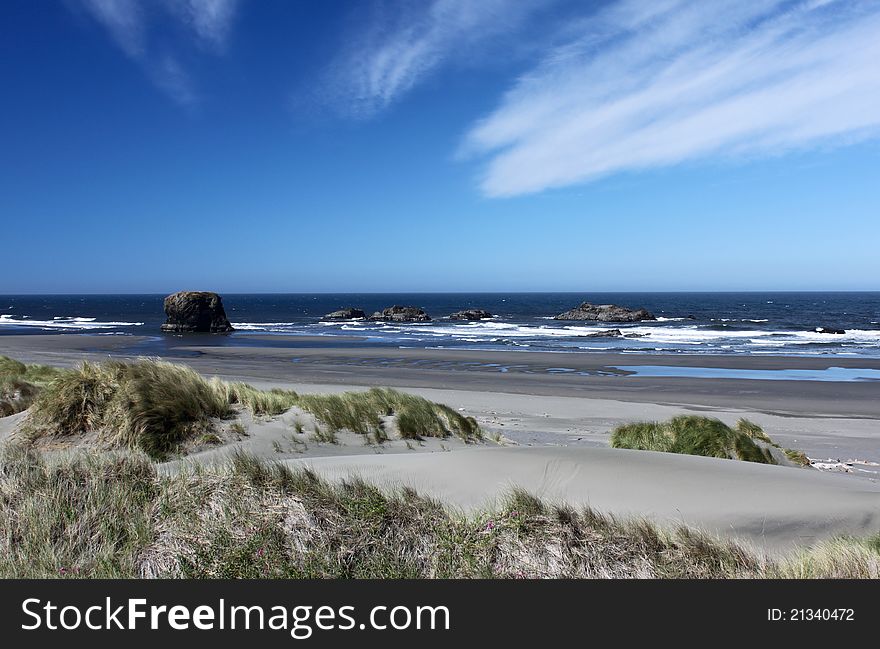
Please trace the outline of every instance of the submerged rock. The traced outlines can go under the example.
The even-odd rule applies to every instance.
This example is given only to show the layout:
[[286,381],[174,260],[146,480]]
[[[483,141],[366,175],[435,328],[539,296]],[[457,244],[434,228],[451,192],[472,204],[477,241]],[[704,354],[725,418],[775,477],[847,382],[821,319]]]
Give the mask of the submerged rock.
[[425,311],[418,307],[394,305],[381,311],[375,312],[369,319],[373,321],[400,322],[424,322],[431,321],[430,317]]
[[604,330],[587,334],[583,337],[598,338],[617,338],[625,336],[620,329],[611,329],[609,330]]
[[831,334],[841,335],[846,333],[846,331],[842,329],[830,328],[822,327],[818,327],[815,329],[816,333]]
[[166,315],[166,321],[161,327],[161,331],[178,333],[197,332],[222,333],[234,331],[226,315],[220,296],[214,292],[190,291],[182,291],[167,296],[164,300],[164,308]]
[[654,315],[645,309],[639,309],[635,310],[611,304],[597,305],[585,301],[580,306],[553,317],[557,320],[595,321],[604,322],[633,322],[656,319]]
[[466,309],[454,313],[449,316],[449,319],[454,320],[465,320],[472,321],[492,318],[493,316],[490,312],[480,309]]
[[365,312],[359,309],[350,307],[342,309],[327,314],[321,319],[326,320],[349,320],[366,318]]

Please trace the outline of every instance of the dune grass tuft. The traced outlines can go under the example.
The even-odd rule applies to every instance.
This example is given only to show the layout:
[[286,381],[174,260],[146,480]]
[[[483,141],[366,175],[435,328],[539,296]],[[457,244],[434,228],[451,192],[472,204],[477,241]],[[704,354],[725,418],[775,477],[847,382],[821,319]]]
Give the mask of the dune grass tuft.
[[283,413],[298,403],[299,398],[296,392],[277,388],[266,391],[257,389],[247,383],[239,382],[225,382],[215,377],[210,383],[212,388],[229,404],[239,404],[248,409],[255,415],[277,416]]
[[0,377],[5,378],[17,378],[32,384],[38,387],[44,387],[57,376],[66,370],[50,366],[38,364],[26,364],[11,358],[0,355]]
[[742,418],[733,429],[717,419],[699,416],[679,416],[665,422],[642,422],[620,426],[613,431],[611,438],[611,447],[646,450],[721,458],[735,459],[772,465],[777,463],[767,446],[776,446],[759,426]]
[[810,466],[811,462],[807,455],[801,451],[792,449],[785,448],[783,451],[787,458],[792,462],[801,466]]
[[[458,436],[466,441],[481,438],[481,433],[476,421],[440,404],[393,390],[375,388],[368,391],[328,395],[300,395],[288,389],[260,390],[246,383],[206,379],[188,367],[158,360],[84,362],[72,370],[58,370],[25,365],[0,356],[0,368],[5,368],[0,395],[10,395],[2,411],[31,407],[25,429],[28,439],[68,439],[85,434],[94,434],[98,443],[106,447],[136,449],[156,458],[163,458],[180,451],[188,441],[198,440],[211,433],[215,420],[231,417],[237,408],[249,409],[255,416],[277,416],[296,406],[313,413],[321,425],[320,439],[336,441],[336,432],[345,429],[367,436],[378,444],[388,439],[384,418],[395,415],[400,437],[407,438]],[[18,383],[14,377],[39,378],[41,389],[30,383]]]
[[837,538],[821,542],[809,550],[802,550],[773,568],[774,576],[790,579],[830,578],[837,579],[846,579],[856,575],[873,579],[880,578],[880,534],[863,539],[848,537]]
[[5,356],[0,355],[0,417],[8,416],[28,409],[40,391],[64,370],[44,365],[34,364],[25,364]]
[[374,388],[367,391],[327,395],[301,395],[297,405],[310,412],[332,431],[347,430],[366,435],[373,434],[378,440],[385,439],[383,418],[396,415],[398,432],[403,439],[415,439],[426,437],[443,437],[455,435],[466,441],[481,438],[481,432],[477,422],[472,418],[464,416],[445,405],[434,403],[423,398],[390,389]]
[[741,417],[736,423],[735,430],[740,433],[747,436],[751,439],[761,441],[767,444],[774,445],[774,443],[771,438],[767,435],[759,425]]
[[28,447],[6,446],[0,454],[0,577],[142,578],[146,577],[253,578],[740,578],[745,577],[880,578],[880,539],[832,539],[783,559],[769,559],[743,547],[684,528],[666,529],[644,519],[619,519],[592,510],[551,505],[522,490],[513,492],[502,508],[467,516],[451,513],[435,501],[406,488],[389,492],[357,478],[330,483],[311,471],[235,453],[226,466],[191,467],[173,475],[161,475],[145,454],[90,453],[50,459]]
[[32,407],[27,429],[31,438],[43,436],[62,437],[97,431],[100,442],[110,447],[138,449],[153,457],[162,458],[177,450],[181,443],[210,431],[211,419],[227,417],[230,413],[230,404],[203,377],[190,368],[161,361],[144,359],[135,362],[107,361],[100,363],[83,362],[75,370],[61,374],[40,393]]

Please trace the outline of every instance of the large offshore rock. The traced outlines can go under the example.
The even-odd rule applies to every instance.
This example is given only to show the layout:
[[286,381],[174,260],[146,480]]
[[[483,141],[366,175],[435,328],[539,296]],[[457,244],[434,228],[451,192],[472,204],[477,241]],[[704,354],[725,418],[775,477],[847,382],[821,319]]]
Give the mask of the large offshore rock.
[[418,307],[394,305],[381,311],[375,312],[369,319],[373,321],[400,322],[424,322],[431,321],[430,317],[425,311]]
[[226,315],[220,296],[214,292],[192,291],[182,291],[167,296],[164,301],[164,308],[166,315],[166,321],[161,327],[162,331],[178,333],[198,332],[219,333],[232,332],[233,328]]
[[553,317],[557,320],[565,320],[611,322],[633,322],[656,319],[654,315],[645,309],[639,309],[635,310],[611,304],[597,305],[584,301],[580,306]]

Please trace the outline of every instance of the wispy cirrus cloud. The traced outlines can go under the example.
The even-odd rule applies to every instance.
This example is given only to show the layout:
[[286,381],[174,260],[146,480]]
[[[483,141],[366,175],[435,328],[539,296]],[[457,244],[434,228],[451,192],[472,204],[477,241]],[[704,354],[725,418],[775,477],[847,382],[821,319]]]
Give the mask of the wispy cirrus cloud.
[[624,0],[564,27],[569,41],[553,48],[505,94],[499,106],[470,130],[461,149],[467,154],[487,157],[481,189],[488,196],[513,196],[586,182],[615,173],[676,164],[691,160],[730,155],[773,155],[792,149],[873,136],[880,130],[880,4],[810,0],[717,1],[697,3],[675,0]]
[[355,117],[370,117],[391,105],[445,64],[483,53],[499,39],[519,29],[528,17],[556,0],[478,0],[427,0],[413,3],[381,2],[372,6],[371,15],[362,18],[365,25],[350,37],[351,41],[330,68],[326,89],[331,102],[343,112]]
[[231,28],[239,0],[167,0],[169,8],[183,21],[190,26],[192,30],[203,43],[219,49],[224,48]]
[[199,100],[194,84],[173,46],[169,46],[167,37],[161,46],[153,36],[171,23],[181,26],[202,49],[207,48],[216,52],[223,50],[235,16],[238,0],[167,0],[158,3],[145,0],[79,0],[79,4],[96,21],[104,27],[112,39],[127,56],[139,64],[154,84],[182,106],[192,106]]

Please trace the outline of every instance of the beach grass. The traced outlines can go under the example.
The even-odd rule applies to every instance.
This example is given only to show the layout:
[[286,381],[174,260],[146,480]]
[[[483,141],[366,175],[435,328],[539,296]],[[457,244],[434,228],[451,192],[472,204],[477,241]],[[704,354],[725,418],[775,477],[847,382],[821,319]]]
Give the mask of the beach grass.
[[110,360],[99,363],[82,362],[76,369],[61,374],[40,392],[31,409],[26,433],[32,438],[49,435],[56,438],[95,432],[101,444],[115,448],[137,449],[159,459],[177,451],[181,444],[210,432],[213,419],[228,417],[231,413],[230,403],[225,396],[195,371],[185,366],[154,360],[141,360],[134,362]]
[[423,437],[446,437],[453,434],[468,442],[481,437],[480,427],[473,418],[464,416],[447,406],[429,401],[421,397],[400,392],[392,389],[373,388],[367,391],[325,395],[301,395],[297,405],[314,415],[332,431],[347,430],[366,435],[373,434],[378,442],[388,438],[384,428],[384,417],[396,416],[396,424],[400,437],[407,439],[417,439]]
[[295,391],[280,389],[260,390],[246,383],[240,382],[225,382],[215,377],[210,382],[212,389],[218,394],[230,405],[239,404],[249,410],[255,415],[278,416],[299,403],[299,397]]
[[[319,438],[332,442],[339,430],[348,430],[368,436],[377,443],[388,440],[385,417],[393,417],[399,437],[410,439],[455,435],[466,441],[480,439],[481,432],[477,422],[444,405],[394,390],[374,388],[365,392],[354,392],[335,395],[300,395],[293,391],[280,389],[260,390],[246,383],[206,379],[189,367],[154,359],[132,361],[110,360],[98,363],[84,362],[72,369],[51,371],[31,368],[6,358],[1,368],[11,368],[0,376],[11,395],[9,408],[30,409],[23,430],[29,440],[68,440],[91,433],[98,444],[105,447],[139,450],[158,460],[182,452],[186,444],[214,433],[217,421],[235,416],[237,409],[246,409],[256,416],[277,416],[295,407],[312,413],[321,425]],[[16,388],[19,376],[39,378],[39,383]]]
[[833,539],[783,558],[771,558],[731,542],[722,541],[687,528],[666,529],[646,520],[616,518],[593,510],[551,505],[524,491],[514,491],[499,509],[468,515],[451,513],[438,502],[404,487],[389,492],[357,478],[330,483],[309,471],[236,453],[225,466],[187,468],[173,475],[163,475],[144,453],[81,452],[65,456],[47,456],[28,446],[8,445],[0,451],[0,557],[0,577],[31,578],[265,578],[792,578],[880,578],[880,539]]
[[40,391],[63,370],[49,366],[36,364],[25,364],[11,358],[0,355],[0,417],[8,416],[28,409]]
[[687,415],[673,418],[665,422],[639,422],[620,426],[613,431],[611,437],[611,447],[644,450],[732,459],[768,464],[778,464],[769,447],[779,448],[758,425],[741,418],[733,428],[714,418]]
[[795,464],[802,466],[810,466],[811,462],[807,455],[801,451],[792,449],[784,448],[786,449],[782,449],[788,459]]

